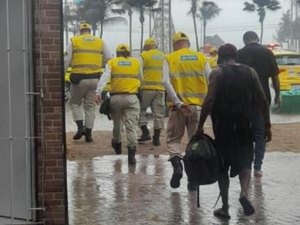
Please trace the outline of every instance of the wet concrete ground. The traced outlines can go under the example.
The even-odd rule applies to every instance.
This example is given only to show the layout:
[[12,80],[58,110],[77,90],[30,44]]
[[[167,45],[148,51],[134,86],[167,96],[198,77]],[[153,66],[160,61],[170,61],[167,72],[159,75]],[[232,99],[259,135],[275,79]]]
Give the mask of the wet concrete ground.
[[[250,198],[256,210],[255,215],[247,217],[243,215],[241,206],[238,201],[239,193],[239,187],[238,178],[232,178],[230,188],[230,207],[231,221],[222,221],[213,216],[214,205],[219,193],[217,184],[200,187],[200,209],[196,205],[196,192],[188,192],[186,177],[183,177],[180,188],[174,190],[168,186],[172,171],[171,165],[167,160],[168,156],[149,154],[137,155],[137,166],[128,166],[126,155],[118,156],[102,156],[67,162],[68,172],[69,219],[71,225],[157,225],[155,224],[178,225],[190,224],[194,225],[201,224],[244,224],[279,225],[300,224],[300,154],[290,153],[267,153],[264,166],[264,175],[261,179],[257,178],[252,178],[249,192]],[[222,205],[220,200],[217,207]]]
[[[300,154],[294,153],[266,153],[263,169],[265,174],[261,179],[252,177],[249,193],[250,199],[255,207],[256,213],[248,217],[243,215],[242,208],[238,200],[240,191],[238,178],[232,178],[230,188],[230,208],[231,220],[223,221],[213,216],[214,205],[217,199],[219,191],[216,183],[208,186],[200,186],[200,209],[196,204],[196,192],[189,192],[186,187],[187,183],[186,176],[183,177],[180,188],[176,189],[170,188],[169,182],[172,172],[172,168],[167,155],[156,155],[152,149],[148,153],[138,154],[136,167],[128,166],[126,155],[117,156],[113,155],[105,156],[94,154],[83,157],[77,157],[67,162],[68,171],[69,220],[71,225],[208,225],[229,225],[233,224],[246,225],[296,225],[300,224]],[[272,123],[287,123],[300,122],[300,115],[278,114],[272,112],[271,117]],[[96,112],[95,130],[112,131],[112,121],[108,121],[106,117]],[[67,103],[66,108],[66,132],[77,130]],[[216,207],[221,207],[221,199]],[[149,127],[153,126],[151,121]]]

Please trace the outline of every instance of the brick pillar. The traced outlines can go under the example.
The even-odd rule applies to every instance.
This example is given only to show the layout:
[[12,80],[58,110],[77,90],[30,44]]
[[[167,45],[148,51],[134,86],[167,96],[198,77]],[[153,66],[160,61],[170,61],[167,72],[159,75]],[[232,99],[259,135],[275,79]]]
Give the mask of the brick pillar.
[[62,50],[63,41],[62,37],[61,10],[62,4],[61,0],[33,0],[34,14],[34,26],[35,36],[34,40],[35,44],[34,48],[35,72],[35,89],[37,93],[42,89],[44,94],[43,103],[38,96],[35,102],[35,121],[36,135],[43,137],[36,142],[36,164],[37,192],[36,194],[39,208],[45,206],[46,212],[38,214],[39,220],[45,219],[47,225],[64,225],[68,223],[67,215],[66,180],[65,140],[64,127],[64,102],[63,98],[62,61]]

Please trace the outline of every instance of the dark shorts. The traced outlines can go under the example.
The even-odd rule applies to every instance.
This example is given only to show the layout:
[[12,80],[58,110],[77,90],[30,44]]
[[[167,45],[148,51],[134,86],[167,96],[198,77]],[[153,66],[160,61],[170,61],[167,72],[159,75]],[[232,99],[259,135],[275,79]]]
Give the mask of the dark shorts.
[[244,119],[220,118],[217,119],[213,118],[213,126],[215,138],[216,148],[221,154],[223,158],[224,162],[224,166],[223,170],[226,171],[230,170],[230,176],[233,177],[239,174],[241,170],[246,168],[251,169],[253,158],[253,132],[251,126],[251,121]]

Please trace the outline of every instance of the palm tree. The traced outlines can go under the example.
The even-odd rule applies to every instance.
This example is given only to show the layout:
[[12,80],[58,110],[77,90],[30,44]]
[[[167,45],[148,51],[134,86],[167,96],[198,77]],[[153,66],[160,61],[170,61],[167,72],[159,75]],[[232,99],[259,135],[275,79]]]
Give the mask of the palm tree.
[[145,12],[147,11],[157,3],[157,0],[126,0],[129,5],[130,6],[135,9],[139,12],[139,19],[141,26],[141,39],[140,48],[142,52],[143,46],[143,40],[144,30]]
[[203,26],[203,46],[206,42],[206,33],[207,21],[212,19],[218,15],[220,15],[219,14],[221,10],[215,2],[211,1],[204,1],[201,6],[199,10],[200,12],[200,16],[202,20]]
[[300,18],[297,18],[293,23],[294,37],[295,39],[299,41],[300,39]]
[[289,42],[289,38],[290,39],[292,35],[291,33],[292,25],[293,25],[291,20],[290,11],[288,10],[287,12],[282,15],[280,23],[278,24],[277,37],[276,36],[277,41],[281,43],[286,42],[290,43]]
[[197,51],[201,50],[200,49],[199,47],[198,34],[196,21],[196,17],[200,17],[199,16],[197,13],[197,12],[199,8],[198,4],[199,0],[189,0],[191,4],[191,7],[188,13],[192,15],[194,28],[196,44]]
[[65,1],[64,3],[63,18],[63,24],[65,32],[65,37],[66,45],[68,45],[69,39],[69,24],[73,24],[77,19],[76,13],[74,9]]
[[124,17],[116,16],[110,16],[111,8],[115,5],[119,3],[121,1],[113,0],[87,0],[83,2],[81,7],[85,12],[83,19],[92,25],[93,33],[94,36],[98,27],[98,23],[100,23],[100,35],[99,35],[102,39],[103,33],[103,29],[104,25],[109,24],[122,23],[126,23],[127,21]]
[[260,43],[262,43],[263,37],[263,33],[264,29],[263,25],[265,17],[266,17],[266,10],[275,11],[281,8],[279,1],[275,0],[252,0],[253,3],[245,2],[244,3],[244,11],[252,12],[257,11],[259,18],[259,20],[261,27]]

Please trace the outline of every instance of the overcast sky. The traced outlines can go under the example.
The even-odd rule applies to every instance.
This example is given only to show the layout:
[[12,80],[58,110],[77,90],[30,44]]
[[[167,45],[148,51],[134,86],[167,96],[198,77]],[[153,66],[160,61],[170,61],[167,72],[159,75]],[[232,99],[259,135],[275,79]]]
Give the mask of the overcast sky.
[[[235,44],[239,47],[243,46],[242,40],[242,36],[245,31],[250,30],[255,30],[260,36],[260,25],[258,21],[258,16],[256,12],[251,13],[243,11],[244,4],[244,0],[214,0],[215,3],[222,9],[219,15],[215,18],[208,22],[207,29],[207,35],[211,35],[218,34],[225,42],[229,42]],[[265,43],[274,41],[273,37],[276,33],[276,29],[282,15],[288,8],[288,0],[280,0],[282,8],[275,12],[266,11],[267,13],[264,24],[265,30],[263,41]],[[185,11],[188,11],[189,7],[189,1],[179,0],[174,0],[173,15],[173,19],[177,30],[186,30],[193,37],[193,27],[189,26],[187,30],[186,24],[192,23],[191,16],[185,16]]]
[[[260,34],[260,25],[258,21],[258,17],[256,12],[251,13],[243,11],[243,6],[244,0],[213,0],[222,10],[217,17],[208,22],[207,29],[207,35],[211,35],[218,34],[225,42],[234,44],[238,47],[243,47],[242,38],[243,33],[248,30],[253,30]],[[193,27],[192,22],[192,17],[186,14],[188,13],[190,6],[190,0],[172,0],[172,15],[176,31],[182,31],[189,35],[192,43],[192,48],[195,48]],[[268,11],[264,22],[265,30],[263,41],[264,43],[268,43],[274,41],[273,37],[276,33],[277,26],[283,13],[289,8],[289,0],[280,0],[282,8],[275,12]],[[106,27],[105,28],[103,37],[107,44],[110,50],[115,51],[116,46],[120,43],[128,43],[128,25],[115,25]],[[139,48],[140,34],[140,25],[138,19],[138,14],[135,12],[133,16],[134,21],[133,34],[133,48]],[[149,36],[148,29],[148,16],[146,16],[145,27],[145,39]],[[198,21],[198,28],[200,25],[200,21]]]

